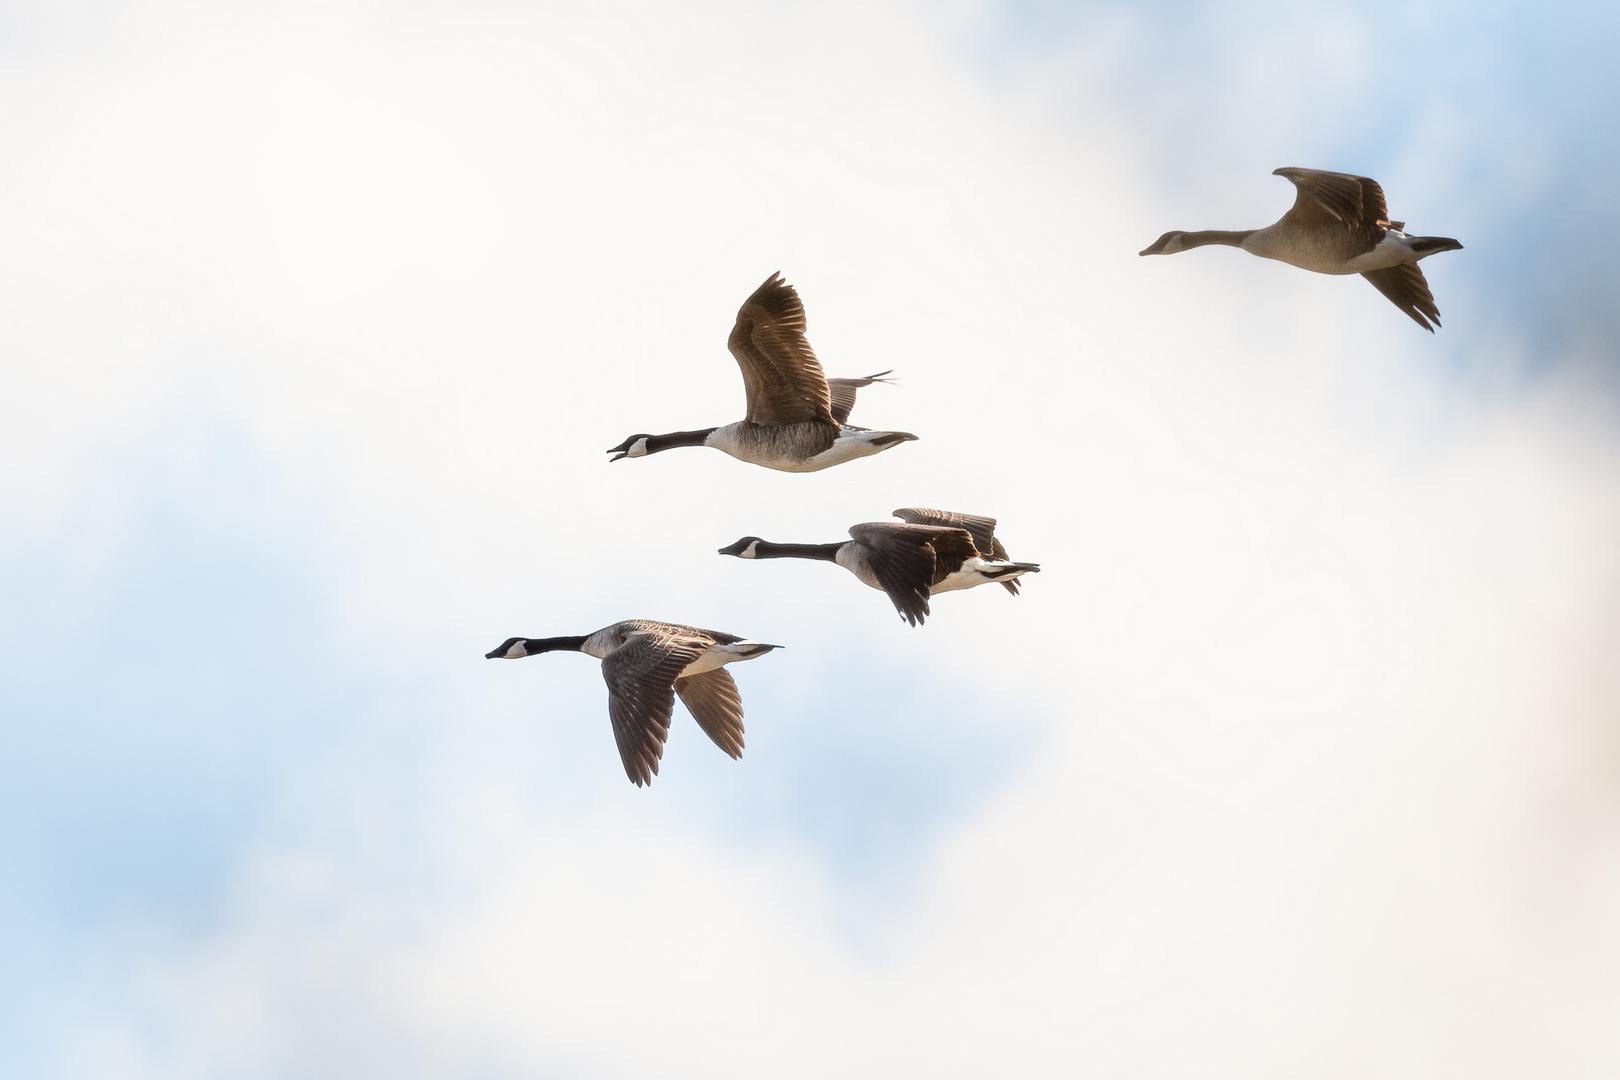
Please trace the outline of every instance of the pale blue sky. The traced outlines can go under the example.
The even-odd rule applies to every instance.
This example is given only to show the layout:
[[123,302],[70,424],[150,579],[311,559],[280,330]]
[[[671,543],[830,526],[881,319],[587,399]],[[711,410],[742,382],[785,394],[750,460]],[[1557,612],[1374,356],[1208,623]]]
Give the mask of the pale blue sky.
[[[1619,18],[1608,6],[1012,5],[691,9],[361,3],[226,7],[157,3],[0,11],[0,320],[16,328],[0,386],[0,1073],[31,1077],[760,1075],[967,1074],[999,1060],[1029,1076],[1297,1075],[1303,1062],[1386,1076],[1608,1075],[1616,970],[1581,959],[1620,955],[1613,886],[1620,817],[1612,774],[1618,446],[1611,421],[1620,281],[1614,266]],[[832,375],[899,367],[901,384],[864,392],[856,421],[918,430],[924,441],[829,474],[785,478],[695,450],[608,467],[601,452],[629,433],[726,421],[742,400],[722,339],[740,297],[779,267],[804,291],[814,343]],[[738,671],[750,733],[741,764],[716,753],[680,710],[653,788],[632,789],[615,761],[597,664],[570,655],[493,665],[481,653],[509,634],[572,634],[638,615],[716,626],[789,646]],[[1134,252],[1164,229],[1263,225],[1293,198],[1274,166],[1350,168],[1382,179],[1394,216],[1467,245],[1426,265],[1446,326],[1426,336],[1361,282],[1312,278],[1222,251],[1139,261]],[[1047,566],[1016,601],[993,589],[944,598],[925,629],[901,626],[882,597],[824,566],[746,565],[709,554],[742,534],[818,542],[905,504],[997,513],[1013,554]]]

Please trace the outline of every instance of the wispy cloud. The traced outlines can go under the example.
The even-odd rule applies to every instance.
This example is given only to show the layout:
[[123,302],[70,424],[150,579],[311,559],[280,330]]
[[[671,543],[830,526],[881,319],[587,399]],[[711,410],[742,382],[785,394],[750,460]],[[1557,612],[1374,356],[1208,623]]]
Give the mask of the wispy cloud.
[[[1614,433],[1518,279],[1533,264],[1497,239],[1598,149],[1548,134],[1545,169],[1489,144],[1497,98],[1445,87],[1466,54],[1511,56],[1533,88],[1547,53],[1490,12],[1466,49],[1432,64],[1439,15],[1393,36],[1270,8],[1106,10],[1012,22],[1004,7],[927,21],[902,8],[376,6],[120,7],[88,47],[46,26],[0,98],[7,145],[0,294],[19,349],[0,396],[5,610],[6,903],[11,1071],[43,1076],[1082,1074],[1596,1076],[1611,1073],[1619,785],[1614,772],[1616,467]],[[743,395],[723,342],[736,303],[776,268],[802,288],[817,350],[833,375],[899,368],[902,384],[865,393],[855,419],[917,430],[923,441],[825,474],[782,477],[697,450],[608,466],[602,451],[630,433],[733,420]],[[1433,272],[1448,326],[1430,339],[1361,282],[1312,277],[1238,256],[1139,261],[1134,251],[1168,226],[1265,221],[1288,197],[1272,166],[1363,162],[1408,215],[1470,245]],[[678,716],[659,781],[636,792],[619,775],[596,665],[574,656],[495,665],[481,654],[509,633],[576,633],[631,615],[674,618],[788,644],[737,673],[750,717],[747,757],[731,763]],[[1046,567],[1018,600],[992,589],[944,597],[922,631],[833,567],[727,561],[710,553],[747,532],[811,541],[917,503],[998,514],[1011,550]],[[1547,376],[1504,393],[1454,375],[1547,360]],[[1404,110],[1393,87],[1404,49],[1424,55]],[[1551,24],[1605,35],[1604,15],[1571,12]],[[1555,92],[1523,116],[1582,117]],[[1316,72],[1325,106],[1280,96]]]

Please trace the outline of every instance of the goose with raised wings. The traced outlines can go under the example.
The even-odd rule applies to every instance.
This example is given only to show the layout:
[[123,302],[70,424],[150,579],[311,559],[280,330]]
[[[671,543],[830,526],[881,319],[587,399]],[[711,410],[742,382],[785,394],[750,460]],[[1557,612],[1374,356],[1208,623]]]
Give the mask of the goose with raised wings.
[[1405,223],[1389,219],[1383,188],[1371,178],[1315,169],[1288,167],[1273,171],[1297,186],[1295,205],[1275,223],[1264,228],[1240,231],[1211,230],[1192,232],[1176,230],[1166,233],[1139,255],[1171,254],[1206,245],[1235,246],[1254,254],[1320,273],[1340,275],[1359,273],[1409,317],[1431,333],[1440,323],[1439,312],[1418,261],[1439,252],[1462,249],[1461,243],[1449,237],[1411,236],[1404,232]]
[[732,758],[740,758],[743,748],[743,712],[737,687],[725,664],[755,658],[779,647],[721,632],[650,620],[630,619],[613,624],[588,635],[537,639],[512,636],[485,657],[515,659],[553,651],[578,651],[600,659],[609,694],[609,716],[626,774],[638,786],[650,783],[658,768],[677,694],[709,737]]
[[1038,563],[1012,562],[994,533],[996,522],[993,518],[909,507],[893,513],[905,523],[869,522],[849,528],[850,540],[823,544],[776,544],[754,536],[744,537],[718,552],[746,559],[795,558],[833,562],[852,572],[860,581],[887,594],[900,614],[912,627],[921,624],[930,613],[930,596],[996,581],[1017,595],[1016,577],[1039,570]]
[[765,281],[742,305],[727,343],[742,371],[747,401],[746,419],[724,426],[658,435],[634,434],[609,451],[613,461],[644,456],[680,446],[710,446],[746,462],[782,471],[811,472],[880,452],[917,437],[905,432],[867,430],[847,423],[859,388],[887,380],[888,371],[861,378],[827,379],[805,336],[806,317],[798,292],[777,273]]

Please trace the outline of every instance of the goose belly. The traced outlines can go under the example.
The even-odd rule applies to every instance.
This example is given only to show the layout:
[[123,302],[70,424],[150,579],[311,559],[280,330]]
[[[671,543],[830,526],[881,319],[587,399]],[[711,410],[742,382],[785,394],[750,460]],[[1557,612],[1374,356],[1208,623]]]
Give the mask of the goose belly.
[[815,471],[862,457],[878,454],[915,437],[901,433],[877,431],[845,427],[840,429],[840,433],[833,445],[804,464],[798,471]]
[[1274,225],[1250,235],[1239,246],[1257,256],[1276,260],[1313,272],[1334,275],[1359,273],[1409,259],[1409,254],[1404,259],[1361,265],[1359,261],[1367,259],[1376,252],[1357,251],[1357,242],[1348,231],[1324,231],[1312,229],[1287,229]]
[[743,461],[780,471],[795,472],[818,471],[860,457],[873,455],[915,437],[900,433],[871,431],[843,426],[830,446],[826,445],[825,433],[827,429],[821,424],[798,424],[775,427],[749,424],[745,421],[717,429],[706,439],[706,444]]

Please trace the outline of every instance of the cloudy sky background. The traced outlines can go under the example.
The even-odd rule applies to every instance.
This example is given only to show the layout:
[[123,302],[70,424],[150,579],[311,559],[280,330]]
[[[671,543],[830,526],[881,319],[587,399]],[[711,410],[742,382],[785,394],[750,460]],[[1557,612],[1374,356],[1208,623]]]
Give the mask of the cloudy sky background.
[[[1620,156],[1620,18],[1609,5],[863,4],[154,3],[3,4],[0,10],[0,1072],[46,1078],[675,1076],[1612,1077],[1620,1057],[1620,563],[1616,163]],[[831,375],[898,369],[900,385],[864,391],[854,420],[923,436],[887,455],[811,476],[778,475],[699,450],[608,466],[603,450],[629,435],[732,421],[744,402],[724,340],[740,299],[778,268],[805,296],[812,340]],[[638,792],[617,764],[598,665],[580,656],[491,664],[481,654],[507,635],[580,633],[636,615],[713,626],[789,646],[735,671],[749,714],[746,758],[731,763],[679,709],[659,779]],[[1446,324],[1431,338],[1369,287],[1214,250],[1145,261],[1134,254],[1165,229],[1264,225],[1291,203],[1282,164],[1355,170],[1381,179],[1396,218],[1467,245],[1424,264]],[[823,565],[737,562],[711,553],[743,534],[821,542],[906,504],[996,514],[1012,554],[1045,565],[1018,600],[990,588],[943,598],[925,629],[905,628],[883,597]]]

